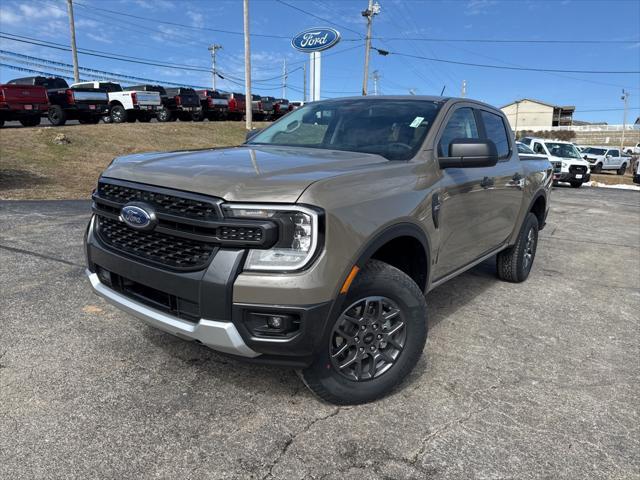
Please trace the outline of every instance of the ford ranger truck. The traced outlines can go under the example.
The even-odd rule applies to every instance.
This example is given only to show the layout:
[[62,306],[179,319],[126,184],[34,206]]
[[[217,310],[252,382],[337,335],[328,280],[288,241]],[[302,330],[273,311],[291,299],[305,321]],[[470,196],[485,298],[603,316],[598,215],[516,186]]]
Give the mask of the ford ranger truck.
[[618,148],[598,147],[587,147],[581,154],[585,160],[589,163],[591,170],[595,173],[599,173],[605,170],[615,171],[617,175],[624,175],[630,163],[630,157],[624,156]]
[[47,91],[50,106],[47,115],[49,122],[55,126],[62,126],[69,120],[77,120],[83,124],[95,124],[99,122],[101,117],[108,112],[108,96],[104,90],[93,88],[83,88],[71,89],[63,78],[35,76],[37,77],[28,77],[11,80],[8,84],[21,85],[34,85],[44,87]]
[[41,117],[47,113],[49,108],[49,103],[46,88],[38,86],[0,84],[0,129],[6,121],[19,121],[24,127],[40,125]]
[[580,188],[582,184],[589,181],[591,173],[589,163],[582,158],[579,151],[572,143],[564,141],[525,137],[519,141],[525,144],[532,149],[534,153],[547,156],[554,169],[554,184],[561,182],[568,182],[574,188]]
[[159,92],[126,89],[125,91],[118,83],[94,81],[95,82],[85,82],[73,84],[70,88],[74,89],[91,88],[100,89],[107,92],[109,100],[109,114],[103,117],[104,123],[134,123],[137,119],[141,122],[149,122],[153,116],[161,107],[161,101]]
[[93,195],[92,214],[85,237],[88,277],[95,292],[114,305],[159,329],[233,356],[296,368],[305,384],[321,399],[337,404],[357,404],[381,398],[399,384],[416,365],[425,347],[429,313],[424,294],[485,260],[495,258],[498,278],[511,282],[526,281],[535,260],[539,230],[545,226],[554,171],[546,159],[520,160],[506,116],[497,108],[468,99],[408,96],[373,96],[309,102],[261,131],[252,131],[245,144],[232,148],[135,154],[116,158],[102,174]]

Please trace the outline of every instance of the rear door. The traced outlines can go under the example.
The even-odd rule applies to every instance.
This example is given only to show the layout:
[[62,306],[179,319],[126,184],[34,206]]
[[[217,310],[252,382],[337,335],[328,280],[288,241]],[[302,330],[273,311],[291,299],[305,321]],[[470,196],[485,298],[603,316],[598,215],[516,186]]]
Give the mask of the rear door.
[[519,213],[522,205],[526,180],[524,176],[524,170],[513,141],[511,130],[503,116],[491,110],[480,107],[478,111],[482,126],[483,137],[494,142],[498,152],[499,159],[497,165],[491,168],[492,187],[489,188],[487,197],[485,222],[483,230],[484,236],[483,240],[488,249],[495,248],[503,244],[510,236],[518,220]]

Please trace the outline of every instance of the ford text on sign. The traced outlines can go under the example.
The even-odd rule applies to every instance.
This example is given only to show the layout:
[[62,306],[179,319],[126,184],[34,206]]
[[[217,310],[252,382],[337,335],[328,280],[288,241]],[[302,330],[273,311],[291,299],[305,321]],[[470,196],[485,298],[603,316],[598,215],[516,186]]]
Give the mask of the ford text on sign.
[[339,42],[340,38],[340,34],[337,30],[330,28],[314,28],[302,32],[298,34],[293,38],[291,43],[294,48],[300,51],[309,53],[316,51],[321,51],[330,48]]

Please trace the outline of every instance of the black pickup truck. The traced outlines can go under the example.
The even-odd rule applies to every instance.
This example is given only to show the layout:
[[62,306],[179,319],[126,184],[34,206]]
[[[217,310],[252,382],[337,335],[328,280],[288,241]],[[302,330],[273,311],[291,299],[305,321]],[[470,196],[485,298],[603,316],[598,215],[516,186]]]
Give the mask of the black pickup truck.
[[67,120],[77,120],[84,124],[97,124],[102,116],[108,113],[109,107],[108,94],[101,89],[85,88],[71,89],[63,78],[37,76],[14,79],[8,82],[10,84],[39,86],[46,87],[50,105],[47,114],[50,123],[55,126],[63,126]]
[[216,90],[198,90],[197,93],[199,94],[201,102],[201,111],[193,114],[193,121],[201,121],[206,118],[210,120],[224,120],[227,118],[229,111],[229,102],[222,93]]
[[[191,121],[194,114],[198,114],[202,108],[200,97],[193,88],[165,88],[167,98],[167,102],[166,106],[170,112],[170,116],[169,120],[175,120],[176,117],[182,121]],[[157,120],[161,120],[159,116]]]

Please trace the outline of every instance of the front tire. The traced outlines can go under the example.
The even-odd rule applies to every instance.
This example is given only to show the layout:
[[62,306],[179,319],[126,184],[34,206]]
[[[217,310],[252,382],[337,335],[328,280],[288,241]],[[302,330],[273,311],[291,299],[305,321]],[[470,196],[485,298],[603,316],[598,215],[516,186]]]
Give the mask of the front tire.
[[388,394],[411,372],[421,356],[427,338],[427,308],[423,292],[409,276],[393,266],[373,259],[357,276],[344,302],[345,309],[330,323],[318,353],[311,366],[301,371],[300,375],[307,387],[320,398],[328,402],[340,405],[359,404],[373,401]]
[[497,256],[497,273],[499,278],[507,282],[519,283],[525,281],[528,277],[534,261],[537,248],[539,226],[537,217],[532,213],[528,213],[522,227],[515,245],[501,252]]
[[596,173],[601,173],[603,165],[600,163],[599,163],[593,168],[593,172]]

